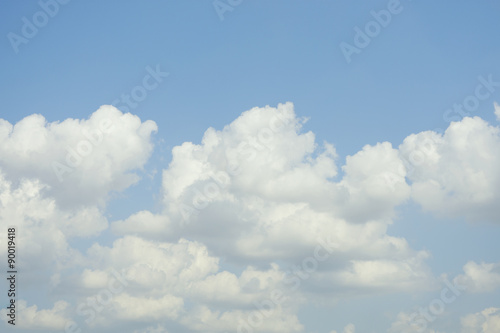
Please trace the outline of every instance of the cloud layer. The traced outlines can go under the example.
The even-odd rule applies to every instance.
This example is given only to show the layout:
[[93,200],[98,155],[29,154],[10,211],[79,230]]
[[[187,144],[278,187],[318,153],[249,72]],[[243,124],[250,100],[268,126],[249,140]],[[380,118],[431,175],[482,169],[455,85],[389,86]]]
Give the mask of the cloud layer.
[[[438,279],[428,266],[429,251],[412,248],[407,240],[390,234],[387,227],[396,222],[396,208],[411,201],[439,217],[465,217],[471,221],[498,222],[500,147],[499,129],[476,116],[452,123],[443,134],[429,131],[409,135],[398,147],[386,142],[367,145],[340,164],[334,145],[327,142],[318,145],[314,133],[303,130],[306,119],[297,116],[290,102],[273,107],[252,108],[220,130],[208,128],[199,144],[187,142],[173,148],[171,161],[161,174],[161,208],[157,211],[139,211],[122,220],[110,221],[106,218],[106,205],[111,193],[123,191],[140,180],[137,171],[144,167],[153,150],[152,135],[157,129],[156,124],[106,105],[84,120],[72,119],[49,123],[39,114],[26,117],[14,125],[0,119],[0,220],[3,226],[14,225],[19,229],[19,250],[23,255],[23,285],[33,288],[40,284],[51,299],[42,306],[28,296],[18,301],[23,328],[56,330],[73,327],[105,332],[108,327],[118,327],[125,332],[306,332],[297,314],[302,306],[320,303],[335,306],[338,302],[371,295],[414,294],[438,288]],[[455,279],[472,294],[495,291],[500,285],[498,264],[469,261]],[[497,321],[496,310],[487,309],[462,317],[464,332],[481,329],[492,333]],[[412,328],[409,315],[402,311],[388,332],[403,332]],[[355,332],[355,323],[345,326],[343,332]],[[80,239],[91,240],[91,245],[81,245]],[[3,227],[0,237],[6,237]]]
[[48,123],[42,115],[34,114],[23,119],[14,125],[0,118],[0,166],[10,180],[17,181],[22,178],[35,178],[49,186],[48,191],[61,205],[69,206],[103,204],[108,194],[113,191],[122,191],[139,180],[133,170],[142,168],[152,152],[151,134],[157,130],[157,125],[152,121],[141,122],[138,117],[129,113],[124,114],[112,106],[102,106],[87,119],[83,120],[69,118],[61,122]]

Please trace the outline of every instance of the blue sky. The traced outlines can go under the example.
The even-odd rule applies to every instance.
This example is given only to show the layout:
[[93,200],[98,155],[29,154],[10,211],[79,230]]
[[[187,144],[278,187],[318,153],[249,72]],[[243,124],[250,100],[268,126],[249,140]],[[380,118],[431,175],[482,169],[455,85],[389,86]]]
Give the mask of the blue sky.
[[[397,268],[380,281],[352,286],[341,282],[347,271],[339,269],[367,259],[374,250],[380,263],[389,260],[386,252],[370,249],[369,242],[358,249],[347,246],[324,270],[334,275],[306,280],[295,296],[307,300],[294,302],[279,315],[297,326],[272,330],[259,325],[254,332],[403,332],[404,315],[440,296],[442,274],[469,285],[468,291],[427,327],[425,332],[494,332],[473,330],[471,317],[494,321],[498,314],[484,315],[483,310],[499,307],[500,263],[498,252],[499,148],[498,121],[493,102],[500,102],[500,88],[483,86],[485,81],[500,82],[500,47],[495,38],[499,29],[500,4],[494,1],[441,3],[421,0],[355,2],[279,0],[271,1],[228,0],[130,1],[4,1],[0,3],[1,61],[2,107],[0,130],[0,180],[12,187],[5,197],[22,191],[21,178],[49,188],[38,193],[40,202],[55,200],[53,217],[33,213],[43,226],[63,230],[64,247],[75,266],[62,265],[56,248],[47,250],[48,268],[40,270],[27,266],[19,288],[28,308],[52,309],[54,325],[44,326],[47,331],[59,330],[60,322],[74,321],[87,330],[106,331],[106,327],[127,324],[121,317],[107,315],[113,304],[101,311],[88,328],[74,309],[95,291],[82,276],[87,268],[96,274],[110,274],[112,259],[92,264],[89,248],[104,247],[119,250],[118,240],[133,236],[127,246],[146,244],[176,244],[181,237],[207,248],[209,255],[221,260],[215,272],[235,273],[242,287],[244,278],[239,274],[254,265],[264,277],[272,262],[278,262],[280,273],[309,255],[312,244],[293,237],[278,239],[255,233],[235,245],[219,245],[234,227],[217,221],[231,220],[236,209],[251,210],[262,204],[255,231],[289,210],[291,220],[313,218],[315,231],[338,222],[319,222],[324,214],[362,232],[377,234],[384,243],[389,235],[405,241],[392,262]],[[172,189],[191,178],[190,189],[203,188],[207,178],[205,167],[216,173],[220,157],[267,125],[271,115],[288,114],[293,111],[289,134],[274,131],[273,154],[257,150],[257,163],[231,179],[226,198],[202,210],[195,223],[184,228],[170,205],[175,200],[191,200],[186,190],[176,198]],[[200,315],[186,304],[228,313],[228,318],[253,306],[235,301],[244,298],[241,293],[222,300],[205,299],[192,291],[177,286],[176,293],[159,288],[167,295],[184,300],[182,313],[165,321],[145,315],[134,320],[129,332],[235,332],[232,320],[214,319],[212,328],[192,324]],[[78,144],[80,127],[94,129],[101,116],[120,120],[109,140],[105,139],[66,182],[56,182],[49,163],[64,159],[66,147]],[[341,48],[342,42],[355,46],[356,26],[363,30],[374,20],[372,12],[386,11],[393,6],[399,9],[364,48],[347,60]],[[411,135],[419,133],[418,140],[433,139],[432,148],[424,163],[406,167],[404,176],[393,169],[415,150]],[[450,124],[445,111],[475,95],[479,84],[486,97],[479,99],[466,119],[454,113],[456,124],[441,141],[425,130],[441,136]],[[372,189],[371,177],[390,169],[405,183],[391,196]],[[315,172],[312,178],[292,176],[285,183],[303,194],[284,194],[270,184],[288,169]],[[130,297],[145,297],[159,290],[154,282],[136,287],[132,276],[131,289],[113,298],[118,307]],[[33,36],[26,36],[26,21],[32,24],[45,6],[52,13]],[[2,234],[10,222],[28,228],[28,217],[1,213]],[[27,317],[25,331],[44,329],[39,317],[20,314],[19,321]],[[259,248],[269,250],[256,260],[242,250],[254,251],[250,243],[265,239]],[[121,98],[136,91],[148,94],[130,108]],[[76,216],[77,231],[59,226],[61,216]],[[9,132],[8,128],[35,114],[44,116],[41,126],[33,120]],[[28,274],[40,274],[47,287],[36,290]],[[328,281],[324,297],[315,294],[313,284]],[[203,134],[211,126],[219,139],[210,147],[213,138]],[[121,273],[131,275],[131,265],[116,266]],[[157,81],[144,78],[153,71],[162,73]],[[152,225],[172,232],[159,237]],[[67,302],[62,311],[52,307],[57,301]],[[335,154],[322,153],[328,149],[324,142],[334,145]],[[144,235],[134,224],[153,228]],[[281,161],[286,161],[278,173],[269,173]],[[142,210],[155,215],[132,219]],[[185,142],[192,142],[201,153],[193,153]],[[206,275],[196,281],[210,289]],[[19,244],[37,239],[27,233]],[[406,264],[415,275],[399,273]],[[297,213],[304,203],[312,212]],[[178,145],[179,157],[173,159],[172,150]],[[298,248],[284,255],[295,240]],[[263,291],[247,298],[266,298]],[[63,121],[67,118],[80,119],[78,124]],[[306,137],[308,132],[315,133],[312,144]],[[232,9],[218,13],[217,5]],[[104,107],[112,103],[120,112]],[[339,199],[348,190],[350,199]],[[376,144],[389,141],[391,148]],[[124,117],[128,111],[139,118]],[[314,193],[329,194],[318,199]],[[18,44],[12,38],[26,38]],[[303,188],[303,179],[312,180]],[[250,197],[260,204],[249,204]],[[447,193],[441,198],[439,188]]]

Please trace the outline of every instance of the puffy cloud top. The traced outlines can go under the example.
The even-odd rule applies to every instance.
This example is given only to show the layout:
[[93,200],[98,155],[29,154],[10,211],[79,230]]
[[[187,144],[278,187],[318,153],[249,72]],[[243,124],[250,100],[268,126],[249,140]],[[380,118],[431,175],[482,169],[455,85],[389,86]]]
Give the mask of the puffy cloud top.
[[137,182],[139,178],[132,171],[143,167],[152,152],[151,134],[157,130],[157,125],[152,121],[143,122],[136,116],[129,113],[124,114],[114,107],[109,105],[101,107],[86,120],[73,119],[69,118],[61,122],[48,123],[42,115],[34,114],[23,119],[14,125],[0,118],[0,168],[4,170],[8,178],[12,180],[34,177],[49,185],[48,191],[61,205],[68,206],[102,204],[110,191],[120,191]]

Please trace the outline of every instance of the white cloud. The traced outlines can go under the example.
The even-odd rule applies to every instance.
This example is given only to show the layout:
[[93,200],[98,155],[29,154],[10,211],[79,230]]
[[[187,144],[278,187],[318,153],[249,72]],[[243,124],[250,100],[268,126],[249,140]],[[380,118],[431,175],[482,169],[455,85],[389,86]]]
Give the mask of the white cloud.
[[438,331],[427,327],[427,323],[423,324],[420,320],[415,320],[415,317],[410,314],[404,312],[400,312],[397,316],[397,318],[391,325],[387,332],[390,333],[413,333],[417,332],[422,333],[443,333],[445,332]]
[[412,182],[412,198],[426,210],[434,212],[441,216],[458,217],[464,217],[471,220],[488,220],[493,222],[498,221],[497,217],[500,213],[500,207],[497,203],[500,199],[500,143],[499,128],[490,125],[479,117],[470,118],[466,117],[459,122],[452,122],[443,135],[430,131],[409,135],[400,147],[401,156],[408,162],[409,173],[408,177]]
[[403,161],[398,156],[398,151],[392,148],[391,143],[386,142],[371,146],[367,145],[359,152],[352,156],[346,157],[346,164],[343,168],[345,175],[339,185],[347,191],[346,195],[347,199],[342,202],[343,212],[341,214],[351,221],[364,221],[372,219],[389,218],[393,216],[393,208],[408,199],[410,194],[410,187],[406,184]]
[[[23,283],[33,283],[47,285],[44,281],[48,277],[43,273],[54,269],[58,270],[69,264],[73,265],[81,260],[80,255],[70,247],[68,241],[75,237],[88,237],[97,235],[106,228],[108,224],[106,219],[97,207],[86,207],[61,210],[54,199],[47,195],[47,185],[42,184],[39,180],[23,179],[15,185],[11,182],[6,180],[0,169],[0,226],[1,224],[0,237],[6,238],[6,226],[13,226],[17,228],[16,238],[17,242],[16,247],[22,255],[23,260],[18,263],[20,269],[26,273],[22,275]],[[3,257],[7,249],[2,246],[0,253]]]
[[[352,261],[352,265],[347,269],[334,275],[336,282],[349,288],[361,290],[365,288],[379,288],[387,290],[407,290],[414,286],[424,289],[429,286],[429,274],[424,265],[424,260],[428,255],[422,251],[417,257],[406,260],[366,260]],[[392,282],[387,284],[388,278]]]
[[219,259],[209,255],[206,247],[197,242],[192,242],[182,239],[178,243],[155,242],[132,236],[127,236],[114,241],[112,248],[94,244],[88,251],[88,256],[90,261],[94,262],[97,269],[112,267],[121,272],[137,287],[147,288],[150,296],[159,291],[171,290],[171,291],[204,278],[210,274],[217,272]]
[[461,274],[455,278],[458,283],[467,287],[467,292],[478,293],[491,292],[500,287],[500,263],[483,263],[478,264],[470,260],[463,268],[465,274]]
[[255,310],[251,311],[231,310],[223,312],[221,311],[214,311],[207,307],[203,306],[196,309],[182,320],[186,327],[193,331],[206,333],[225,332],[251,332],[284,333],[282,332],[296,333],[303,332],[304,326],[301,324],[296,316],[285,311],[280,306],[270,311],[265,310],[263,311]]
[[168,332],[162,325],[158,325],[155,327],[147,327],[146,329],[136,330],[132,333],[168,333]]
[[[113,269],[126,277],[127,284],[99,312],[90,325],[96,330],[119,322],[138,332],[171,332],[180,326],[187,330],[205,332],[237,331],[239,325],[248,324],[258,332],[302,332],[304,328],[296,316],[299,307],[306,302],[334,302],[354,296],[396,292],[415,293],[433,287],[436,281],[426,263],[430,253],[412,249],[405,238],[391,236],[387,231],[395,216],[395,208],[412,198],[425,209],[448,216],[465,215],[472,219],[496,217],[500,180],[498,173],[500,162],[498,129],[477,118],[467,118],[452,124],[443,136],[430,131],[408,136],[398,150],[387,142],[369,145],[346,159],[345,165],[337,166],[337,154],[332,143],[316,144],[314,133],[301,131],[305,120],[296,117],[291,102],[276,107],[255,108],[246,112],[221,130],[208,129],[200,144],[186,143],[174,148],[172,162],[162,173],[162,210],[154,213],[144,210],[111,224],[111,230],[120,237],[109,244],[110,238],[100,239],[83,255],[71,247],[75,238],[99,236],[109,225],[102,211],[109,192],[122,190],[137,180],[133,170],[142,168],[151,154],[151,135],[157,125],[106,106],[99,109],[87,120],[69,120],[47,124],[43,117],[36,115],[25,118],[14,126],[0,120],[0,153],[11,158],[0,163],[0,221],[20,226],[19,240],[28,271],[49,272],[53,276],[35,277],[55,293],[70,292],[68,299],[76,304],[71,309],[109,288]],[[82,141],[82,128],[93,129],[105,118],[112,119],[115,126],[61,184],[54,175],[50,162],[66,157],[64,141],[71,147]],[[469,262],[457,281],[468,286],[470,291],[484,292],[493,290],[499,286],[499,265]],[[63,301],[51,310],[34,311],[33,318],[49,318],[45,311],[51,311],[57,324],[67,317],[68,305]],[[256,304],[266,304],[275,290],[281,291],[286,302],[276,305],[269,316],[264,316]],[[408,316],[402,312],[389,331],[399,333],[411,329]],[[414,151],[425,151],[423,161],[412,168],[404,161],[415,159]],[[343,333],[355,333],[355,325],[348,324]],[[235,266],[238,273],[224,269]],[[258,313],[265,317],[259,325]],[[149,327],[138,330],[145,322]]]
[[176,319],[183,307],[183,302],[182,298],[169,295],[165,295],[160,298],[133,296],[124,293],[116,296],[113,300],[112,306],[118,320],[137,321],[145,321],[171,319]]
[[169,216],[158,214],[154,214],[148,211],[140,211],[128,217],[127,219],[113,222],[112,227],[113,232],[119,235],[135,235],[157,240],[166,239],[170,239],[177,230],[173,230],[174,226],[170,221]]
[[497,118],[497,120],[500,120],[500,106],[499,104],[495,102],[494,104],[495,114]]
[[90,289],[104,288],[109,282],[110,275],[104,270],[108,267],[113,267],[127,278],[129,285],[126,292],[135,295],[156,296],[168,293],[204,303],[223,303],[233,306],[249,306],[254,301],[269,295],[283,280],[284,272],[280,271],[278,265],[274,264],[267,270],[259,270],[253,267],[248,267],[238,276],[227,271],[221,271],[219,265],[219,259],[209,255],[206,247],[199,243],[182,239],[176,243],[150,241],[136,237],[127,236],[114,242],[112,247],[105,247],[95,244],[88,252],[88,259],[97,267],[93,270],[85,269],[82,273],[80,285],[85,288]]
[[[64,301],[59,301],[55,303],[52,309],[46,309],[38,310],[37,305],[27,306],[26,300],[19,299],[16,304],[16,318],[15,322],[16,328],[35,330],[47,329],[54,330],[63,330],[69,319],[68,314],[68,310],[69,304]],[[0,312],[2,320],[7,321],[11,319],[7,315],[7,309],[2,309]]]
[[462,329],[461,333],[495,333],[500,332],[500,309],[491,307],[477,313],[467,315],[461,318]]
[[[411,188],[406,184],[404,165],[396,150],[388,142],[364,147],[362,151],[347,158],[343,178],[336,182],[337,170],[335,148],[329,142],[318,148],[313,133],[300,131],[304,120],[296,117],[291,102],[276,107],[253,108],[219,131],[212,129],[207,130],[200,145],[188,143],[173,148],[173,160],[163,174],[165,213],[169,218],[162,230],[194,239],[206,244],[210,251],[239,264],[255,264],[263,267],[274,261],[284,260],[289,266],[311,256],[321,240],[328,236],[337,246],[329,262],[324,264],[323,282],[312,279],[304,284],[322,283],[326,287],[326,281],[336,281],[328,289],[337,291],[340,285],[349,290],[393,290],[406,289],[412,284],[416,289],[429,282],[429,271],[423,263],[427,253],[413,251],[404,239],[388,236],[386,231],[394,216],[394,208],[409,198]],[[144,230],[159,230],[151,214],[142,213],[150,226]],[[117,230],[123,231],[133,222],[121,221],[112,225]],[[134,222],[135,231],[142,224]],[[364,278],[358,278],[361,270]]]
[[4,158],[0,159],[0,166],[10,180],[18,180],[22,178],[37,178],[45,184],[49,185],[48,192],[63,206],[102,204],[111,191],[121,191],[138,181],[139,177],[131,171],[143,167],[152,152],[151,134],[157,130],[156,124],[152,121],[141,122],[140,118],[129,113],[124,114],[112,106],[102,106],[86,120],[73,119],[69,118],[61,122],[48,123],[42,115],[36,114],[28,116],[14,125],[0,118],[0,155]]
[[[351,323],[344,327],[344,328],[342,332],[343,333],[355,333],[355,325]],[[329,332],[331,333],[337,333],[337,331],[333,330],[331,331]]]
[[343,333],[355,333],[355,328],[354,324],[350,323],[352,324],[349,324],[344,328]]
[[[77,287],[83,294],[82,302],[89,297],[99,299],[99,293],[106,289],[113,277],[107,270],[111,266],[126,279],[126,283],[120,292],[113,294],[112,299],[103,306],[103,310],[90,317],[89,325],[94,328],[109,325],[116,321],[122,322],[154,322],[165,323],[167,330],[169,322],[176,321],[189,329],[207,332],[223,332],[230,329],[235,331],[241,322],[241,315],[245,318],[258,311],[255,304],[269,303],[269,299],[276,289],[282,290],[282,299],[291,300],[283,286],[284,272],[280,271],[278,265],[274,264],[267,270],[260,270],[249,266],[238,275],[220,269],[217,258],[210,256],[205,246],[199,243],[182,239],[175,243],[170,243],[147,240],[132,236],[126,236],[115,241],[110,248],[96,244],[88,250],[88,260],[96,268],[83,270]],[[298,332],[302,327],[293,313],[295,302],[290,302],[289,306],[283,307],[279,304],[273,304],[273,312],[262,325],[263,329],[274,332],[270,327],[289,327],[291,332]],[[189,308],[184,306],[186,302],[191,304]]]

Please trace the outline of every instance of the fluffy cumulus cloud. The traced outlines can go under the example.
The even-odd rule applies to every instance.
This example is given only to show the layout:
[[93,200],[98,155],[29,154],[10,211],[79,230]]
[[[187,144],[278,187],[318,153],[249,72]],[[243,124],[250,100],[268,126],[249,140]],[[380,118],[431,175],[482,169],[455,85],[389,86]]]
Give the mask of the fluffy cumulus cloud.
[[[17,283],[23,286],[23,290],[27,295],[31,292],[50,292],[64,282],[64,272],[88,262],[84,255],[72,246],[73,242],[79,239],[95,238],[108,228],[108,221],[104,214],[104,202],[111,192],[123,190],[139,179],[132,170],[142,168],[152,150],[151,133],[157,129],[154,122],[141,122],[137,116],[122,113],[113,107],[103,106],[86,120],[68,119],[61,122],[48,123],[41,115],[28,116],[14,125],[0,119],[0,232],[2,239],[6,239],[7,226],[16,227],[16,248],[23,258],[16,263],[16,268],[24,272],[18,276]],[[60,328],[66,320],[64,316],[74,309],[65,301],[56,301],[53,310],[38,310],[36,305],[26,306],[26,302],[19,300],[19,320],[23,322],[20,327],[45,329]],[[6,247],[1,247],[0,256],[6,257]]]
[[470,261],[463,267],[464,273],[455,278],[457,283],[466,287],[468,291],[474,293],[491,292],[500,287],[500,263],[477,263]]
[[157,130],[157,125],[152,121],[143,122],[136,116],[129,113],[124,114],[112,106],[102,106],[87,119],[67,119],[61,122],[49,122],[40,114],[30,115],[14,125],[0,118],[0,166],[11,180],[17,180],[23,178],[36,178],[50,186],[47,191],[63,205],[70,206],[93,204],[102,204],[110,192],[123,190],[138,181],[138,177],[132,170],[142,168],[152,152],[151,133]]
[[497,222],[500,211],[498,203],[500,199],[500,137],[500,128],[491,125],[479,117],[466,117],[459,122],[452,122],[444,134],[428,131],[408,136],[399,148],[402,158],[407,161],[408,177],[412,184],[412,198],[422,206],[424,210],[434,212],[440,216],[455,217],[465,217],[470,220]]
[[[60,281],[59,270],[83,262],[83,256],[69,244],[75,239],[96,237],[109,226],[102,206],[110,192],[122,190],[137,180],[132,170],[143,167],[152,149],[150,134],[157,128],[153,122],[143,122],[136,116],[125,114],[110,106],[103,106],[86,120],[68,119],[61,122],[48,123],[41,115],[30,115],[14,125],[0,119],[0,221],[2,226],[15,226],[17,230],[18,249],[23,255],[23,260],[19,262],[19,268],[26,272],[20,277],[25,287],[37,283],[44,285],[57,285]],[[54,164],[61,164],[63,169],[53,169]],[[5,236],[6,228],[0,231],[3,240]],[[1,247],[0,254],[4,255],[7,248]],[[62,175],[62,182],[57,177]]]
[[291,314],[279,307],[271,310],[255,311],[230,310],[225,312],[211,310],[205,306],[195,310],[188,316],[181,320],[190,331],[199,332],[257,332],[276,333],[287,332],[294,333],[303,332],[304,328],[295,315]]
[[[22,253],[22,259],[17,263],[17,267],[25,273],[21,275],[21,283],[26,287],[40,284],[47,285],[52,281],[51,272],[56,272],[81,260],[81,255],[69,245],[71,239],[96,236],[108,227],[108,221],[97,207],[85,207],[66,209],[61,209],[55,199],[47,194],[48,185],[43,184],[37,179],[22,179],[15,184],[7,179],[0,171],[0,221],[2,228],[0,232],[1,239],[7,239],[7,226],[12,226],[16,228],[17,251]],[[0,247],[0,256],[6,257],[7,247]]]
[[477,313],[467,315],[461,318],[462,329],[461,333],[495,333],[500,331],[500,309],[491,307]]
[[[160,321],[167,325],[173,321],[177,321],[192,331],[221,332],[228,330],[237,330],[239,325],[253,325],[245,322],[246,318],[251,317],[256,304],[266,301],[275,289],[279,288],[284,274],[276,264],[267,270],[259,270],[253,267],[248,267],[238,275],[221,269],[218,258],[209,255],[206,247],[200,243],[182,239],[174,243],[151,241],[133,236],[126,236],[115,241],[110,248],[96,244],[88,250],[87,256],[93,267],[84,269],[74,287],[85,292],[85,296],[80,302],[85,302],[85,297],[90,297],[99,300],[105,290],[112,290],[110,300],[106,300],[106,309],[98,312],[92,311],[90,305],[85,319],[90,327],[109,325],[116,321],[146,323],[152,321]],[[265,328],[282,321],[288,325],[290,332],[298,331],[297,327],[301,327],[296,318],[288,309],[273,304],[272,312],[260,326]],[[116,276],[121,276],[123,287],[118,288],[119,282]],[[113,271],[108,270],[113,266]]]
[[[69,316],[69,304],[64,301],[59,301],[55,303],[52,309],[38,309],[37,305],[28,306],[25,300],[21,299],[17,301],[16,319],[15,320],[17,328],[22,329],[51,330],[49,331],[63,330],[70,317]],[[7,316],[9,312],[3,308],[0,312],[2,319],[6,318],[11,319]]]
[[[312,132],[302,132],[304,120],[296,116],[291,102],[274,107],[252,108],[221,130],[208,129],[199,145],[186,143],[173,149],[173,160],[163,174],[165,214],[169,216],[168,224],[164,228],[166,238],[176,233],[204,242],[213,253],[235,261],[263,266],[278,259],[299,266],[299,270],[310,269],[325,259],[314,258],[318,245],[329,243],[323,250],[329,258],[322,271],[308,279],[298,276],[304,286],[337,294],[365,290],[361,292],[404,289],[411,285],[418,288],[429,281],[429,273],[424,263],[427,253],[412,250],[404,239],[387,235],[386,231],[394,216],[394,208],[409,198],[410,188],[403,175],[397,173],[405,167],[397,152],[389,142],[364,147],[362,151],[348,157],[343,167],[344,177],[337,181],[336,149],[329,143],[318,145]],[[131,221],[120,221],[114,227],[120,231],[148,233],[139,223],[133,231]],[[155,228],[157,217],[150,216],[151,228]]]
[[130,216],[124,220],[115,221],[111,226],[114,233],[118,235],[134,235],[143,237],[148,239],[163,240],[170,238],[174,235],[173,227],[168,216],[160,214],[154,214],[149,211],[140,211]]
[[[32,299],[19,302],[25,327],[31,329],[106,332],[111,326],[124,332],[143,333],[172,332],[305,332],[306,328],[297,316],[302,305],[314,302],[331,305],[353,297],[403,292],[415,293],[436,287],[438,282],[427,265],[428,251],[412,248],[406,239],[391,235],[387,230],[395,220],[397,207],[413,199],[426,210],[447,216],[464,215],[471,219],[490,219],[498,214],[499,130],[476,117],[452,123],[443,135],[429,131],[408,136],[398,148],[387,142],[367,145],[339,165],[335,147],[327,142],[318,145],[314,133],[302,130],[306,120],[297,116],[291,103],[248,110],[222,129],[208,128],[200,143],[186,142],[173,148],[171,161],[162,173],[161,208],[157,211],[140,210],[123,219],[109,222],[106,217],[106,200],[111,193],[124,190],[139,180],[136,170],[143,168],[153,150],[151,134],[157,130],[156,124],[108,106],[102,107],[85,120],[69,119],[49,124],[40,114],[26,117],[14,125],[0,120],[0,222],[18,227],[26,287],[41,284],[54,302],[40,310]],[[500,286],[498,264],[468,262],[456,280],[473,292],[488,292]],[[467,316],[462,321],[464,327],[495,327],[496,311]],[[389,332],[409,332],[412,324],[408,314],[400,313]],[[343,328],[343,333],[355,333],[354,323]]]

